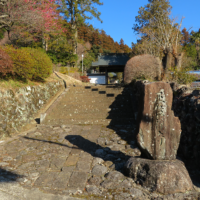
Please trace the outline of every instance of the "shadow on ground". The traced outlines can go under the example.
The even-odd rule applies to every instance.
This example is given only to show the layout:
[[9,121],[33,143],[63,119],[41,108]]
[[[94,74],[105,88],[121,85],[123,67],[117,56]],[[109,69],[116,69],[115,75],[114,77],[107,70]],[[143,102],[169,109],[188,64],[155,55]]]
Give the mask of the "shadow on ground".
[[19,175],[10,171],[8,171],[4,169],[0,168],[0,183],[7,182],[14,182],[18,180],[19,178],[23,178],[24,177],[23,175]]
[[[113,168],[118,171],[123,172],[123,169],[125,162],[131,157],[126,155],[120,151],[113,151],[109,148],[107,147],[103,147],[95,143],[90,141],[79,135],[68,135],[64,138],[68,141],[75,146],[72,147],[65,144],[61,144],[61,143],[44,140],[37,139],[24,136],[25,139],[35,140],[36,141],[40,141],[52,144],[54,144],[62,146],[73,149],[79,149],[92,155],[92,156],[101,158],[105,161],[112,161],[113,163]],[[98,150],[98,154],[96,154],[96,150]],[[101,155],[101,152],[105,152],[103,153]]]
[[[136,132],[133,130],[136,130],[136,122],[134,113],[137,112],[137,108],[135,105],[135,100],[131,90],[129,87],[122,87],[119,85],[109,85],[108,88],[119,89],[123,88],[123,89],[122,93],[116,96],[115,99],[111,105],[109,106],[110,110],[107,119],[111,119],[111,121],[107,128],[114,130],[118,135],[120,137],[124,140],[129,144],[131,145],[131,142],[136,140]],[[131,128],[133,132],[130,134],[129,132]],[[123,130],[125,131],[120,131]]]

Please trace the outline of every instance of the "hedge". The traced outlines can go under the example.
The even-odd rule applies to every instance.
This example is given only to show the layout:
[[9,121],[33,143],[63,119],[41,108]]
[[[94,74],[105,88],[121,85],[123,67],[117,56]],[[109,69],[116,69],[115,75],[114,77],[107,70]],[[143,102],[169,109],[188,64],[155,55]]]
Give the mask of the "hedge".
[[42,49],[26,48],[21,48],[17,49],[11,46],[7,46],[3,47],[3,49],[10,57],[14,65],[13,70],[16,76],[17,76],[23,79],[35,80],[39,80],[49,77],[52,72],[52,67],[53,65],[51,60],[48,56]]

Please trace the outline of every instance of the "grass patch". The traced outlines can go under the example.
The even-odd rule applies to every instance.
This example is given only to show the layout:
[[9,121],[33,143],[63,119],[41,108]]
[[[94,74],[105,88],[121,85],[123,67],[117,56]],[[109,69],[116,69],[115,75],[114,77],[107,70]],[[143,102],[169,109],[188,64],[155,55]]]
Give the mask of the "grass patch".
[[171,68],[169,73],[168,76],[169,81],[173,81],[178,83],[179,84],[190,84],[195,81],[197,80],[197,76],[189,73],[190,70],[193,70],[190,68],[184,68],[179,71],[178,72],[177,68]]
[[45,79],[44,78],[42,82],[38,82],[29,80],[24,81],[16,79],[11,79],[11,78],[7,80],[3,79],[0,79],[0,87],[1,91],[3,89],[13,89],[13,90],[23,87],[32,86],[43,85],[44,83],[51,82],[55,82],[59,80],[62,80],[60,79],[54,74],[51,75],[51,76]]

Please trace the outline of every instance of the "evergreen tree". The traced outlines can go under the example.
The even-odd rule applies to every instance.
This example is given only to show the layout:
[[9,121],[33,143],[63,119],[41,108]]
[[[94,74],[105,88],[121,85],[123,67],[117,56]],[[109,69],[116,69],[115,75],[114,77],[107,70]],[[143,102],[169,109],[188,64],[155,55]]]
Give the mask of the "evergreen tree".
[[[98,5],[102,5],[102,3],[98,0],[61,0],[60,9],[61,13],[64,14],[66,20],[71,23],[71,29],[73,36],[72,41],[73,39],[73,44],[72,42],[73,48],[73,54],[77,54],[77,46],[78,40],[77,42],[78,36],[78,26],[82,24],[86,19],[91,19],[94,17],[101,21],[100,18],[100,14],[95,7],[96,3]],[[90,16],[88,15],[90,12]]]

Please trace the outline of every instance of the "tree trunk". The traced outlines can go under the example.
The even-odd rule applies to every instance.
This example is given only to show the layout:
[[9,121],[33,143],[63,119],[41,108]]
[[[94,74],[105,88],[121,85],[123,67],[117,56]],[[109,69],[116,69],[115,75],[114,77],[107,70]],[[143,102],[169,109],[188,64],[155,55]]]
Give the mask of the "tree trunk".
[[166,55],[165,53],[166,61],[164,68],[164,71],[165,77],[168,73],[168,71],[171,67],[172,55],[170,51],[167,51]]
[[12,41],[11,40],[11,31],[9,30],[7,30],[8,40]]
[[72,42],[73,54],[77,54],[77,41],[78,37],[77,24],[77,19],[76,12],[77,0],[75,2],[72,0],[71,0],[70,4],[72,5],[70,5],[71,9],[70,8],[71,15],[71,19],[72,31],[73,37]]
[[77,26],[75,22],[73,25],[72,23],[72,28],[73,34],[74,36],[72,46],[73,44],[73,54],[77,54],[77,43],[78,35]]
[[159,57],[156,57],[156,59],[159,64],[157,71],[157,77],[159,81],[162,79],[163,68],[161,60]]
[[42,38],[43,49],[47,52],[48,50],[48,44],[46,40],[44,39],[46,38]]
[[175,59],[176,66],[178,71],[182,70],[181,69],[182,64],[182,60],[184,53],[183,52],[179,54]]
[[0,40],[0,45],[2,45],[2,46],[9,43],[9,38],[7,30],[5,33],[4,31],[4,35],[3,39]]

